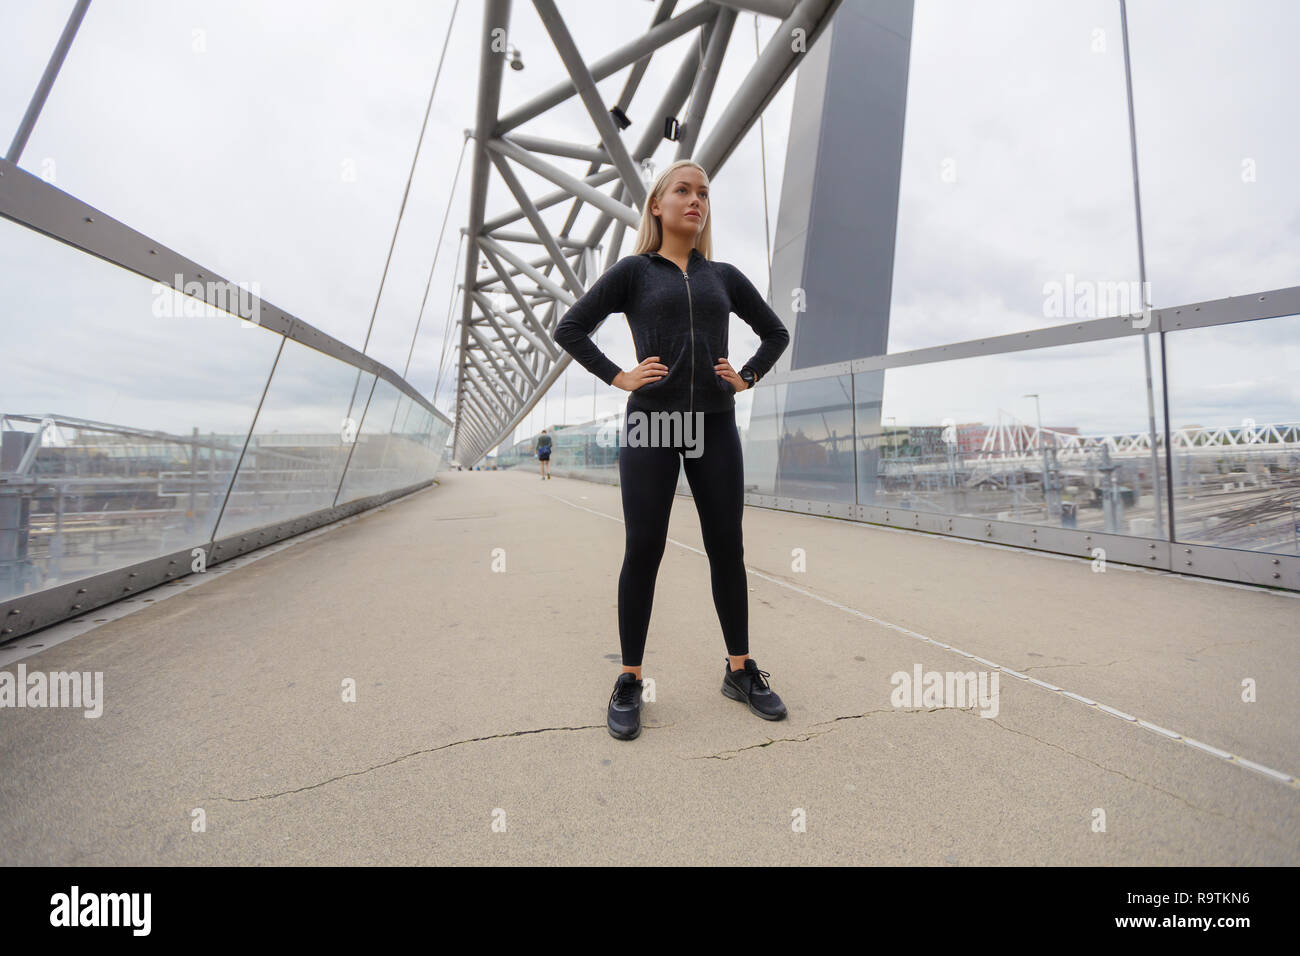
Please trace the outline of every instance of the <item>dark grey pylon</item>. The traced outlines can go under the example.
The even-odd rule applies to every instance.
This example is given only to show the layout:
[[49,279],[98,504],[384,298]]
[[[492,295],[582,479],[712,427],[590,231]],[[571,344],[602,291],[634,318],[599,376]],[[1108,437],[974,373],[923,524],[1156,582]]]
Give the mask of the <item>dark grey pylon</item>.
[[[784,371],[886,353],[913,10],[913,0],[843,0],[824,38],[807,53],[798,74],[774,245],[771,302],[791,330],[792,342],[775,369]],[[792,311],[796,289],[803,289],[807,311]]]

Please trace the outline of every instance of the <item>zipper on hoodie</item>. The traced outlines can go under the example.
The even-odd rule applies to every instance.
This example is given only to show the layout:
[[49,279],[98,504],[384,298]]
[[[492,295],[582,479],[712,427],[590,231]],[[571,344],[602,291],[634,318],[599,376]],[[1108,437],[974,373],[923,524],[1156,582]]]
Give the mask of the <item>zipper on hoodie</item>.
[[690,322],[692,355],[691,356],[691,365],[692,371],[690,389],[690,413],[693,417],[693,403],[695,380],[695,365],[694,361],[695,345],[693,326],[693,305],[691,292],[689,282],[689,276],[687,272],[682,272],[683,276],[686,281],[686,287],[688,295],[688,306]]
[[[691,366],[692,370],[690,388],[690,414],[693,414],[693,403],[695,379],[695,366],[694,359],[695,345],[693,325],[693,301],[690,289],[688,271],[681,271],[686,284],[686,288],[688,295],[688,308],[691,338]],[[659,252],[654,253],[666,261],[673,262]]]

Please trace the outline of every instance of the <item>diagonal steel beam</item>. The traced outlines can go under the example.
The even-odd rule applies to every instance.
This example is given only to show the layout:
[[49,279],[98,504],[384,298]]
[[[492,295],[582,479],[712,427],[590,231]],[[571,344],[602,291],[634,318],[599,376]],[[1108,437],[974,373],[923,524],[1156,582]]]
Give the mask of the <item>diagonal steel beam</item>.
[[607,106],[602,99],[591,73],[586,67],[567,27],[552,0],[533,0],[534,5],[597,130],[604,148],[621,174],[624,189],[633,199],[639,211],[646,201],[646,188],[641,179],[640,170],[629,155]]
[[497,168],[499,174],[513,195],[536,232],[538,237],[549,252],[554,263],[559,269],[566,285],[575,296],[580,296],[584,290],[581,282],[567,260],[564,253],[528,196],[526,191],[504,157],[490,150],[488,156]]
[[536,157],[504,138],[494,138],[487,141],[487,147],[511,158],[539,175],[564,188],[574,195],[635,227],[639,224],[639,213],[627,205],[616,201],[561,169]]
[[[532,349],[553,360],[557,358],[544,343],[545,341],[526,328],[509,314],[495,309],[490,300],[481,292],[470,292],[475,296],[480,308],[486,312],[490,310],[501,321],[508,325],[521,337],[531,344]],[[533,385],[537,384],[537,380],[533,378]]]
[[696,75],[689,110],[684,121],[684,129],[675,154],[674,160],[691,158],[698,140],[707,108],[711,100],[723,59],[735,24],[736,14],[734,10],[724,8],[720,10],[707,41],[707,47]]
[[[556,190],[534,200],[534,206],[540,210],[561,203],[574,200],[573,194],[565,190]],[[522,210],[516,210],[484,222],[481,228],[485,231],[494,231],[500,227],[525,218]],[[594,188],[619,179],[618,170],[611,167],[583,178],[583,182]]]
[[533,280],[540,289],[544,289],[552,296],[568,305],[572,305],[578,299],[562,287],[555,283],[531,265],[487,236],[481,236],[479,240],[480,247],[491,250],[514,265],[518,270]]
[[[529,363],[519,352],[511,340],[501,333],[500,327],[493,322],[493,328],[498,334],[498,338],[505,346],[514,360],[507,370],[513,372],[526,380],[535,389],[538,382],[529,368]],[[469,330],[484,350],[490,355],[496,351],[494,344],[475,327],[471,326]],[[486,308],[485,314],[489,321],[493,321],[493,310],[490,302],[479,303]],[[500,357],[503,362],[505,357]]]
[[[657,49],[668,44],[713,18],[718,9],[710,3],[701,3],[676,17],[657,25],[633,41],[590,65],[589,71],[593,79],[598,82],[651,54]],[[490,131],[492,136],[501,136],[569,99],[578,92],[572,82],[561,83],[502,117]],[[477,128],[486,131],[486,126]]]
[[[483,254],[497,272],[502,283],[520,306],[523,317],[533,327],[529,330],[533,333],[535,345],[540,343],[541,350],[551,355],[553,361],[561,356],[562,350],[554,344],[549,331],[533,310],[530,303],[526,302],[522,292],[506,272],[502,263],[493,250],[485,246],[482,249]],[[519,328],[520,332],[527,335],[523,328]]]
[[779,19],[784,19],[789,17],[797,4],[797,0],[711,0],[716,4],[730,8],[734,11],[743,11],[775,17]]
[[[800,0],[795,8],[781,23],[722,114],[711,129],[709,137],[696,151],[696,159],[710,172],[720,169],[797,66],[807,49],[811,49],[817,39],[829,24],[842,0]],[[795,49],[793,40],[797,35],[804,38],[804,49]]]

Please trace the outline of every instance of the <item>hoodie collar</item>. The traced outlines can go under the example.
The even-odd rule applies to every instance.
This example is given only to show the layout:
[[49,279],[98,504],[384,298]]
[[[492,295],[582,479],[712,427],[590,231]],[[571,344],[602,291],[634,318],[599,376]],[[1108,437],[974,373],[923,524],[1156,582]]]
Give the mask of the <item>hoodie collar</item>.
[[[708,261],[698,247],[692,247],[688,259],[688,275],[691,270],[691,266],[699,260]],[[677,264],[657,251],[648,251],[643,254],[652,259],[659,259],[668,262],[676,268]]]

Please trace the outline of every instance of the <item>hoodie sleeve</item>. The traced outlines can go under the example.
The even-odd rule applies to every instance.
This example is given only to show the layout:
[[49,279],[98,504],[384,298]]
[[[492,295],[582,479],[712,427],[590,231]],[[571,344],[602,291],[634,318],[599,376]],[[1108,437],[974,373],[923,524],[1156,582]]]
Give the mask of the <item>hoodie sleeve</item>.
[[741,368],[748,365],[760,379],[768,373],[789,344],[789,332],[776,313],[760,294],[743,272],[731,264],[727,264],[728,290],[734,312],[761,336],[761,342],[757,352]]
[[633,256],[625,256],[598,277],[566,312],[555,329],[554,340],[575,358],[577,362],[609,386],[622,369],[604,354],[589,336],[609,314],[622,313],[631,301],[635,272],[639,261]]

